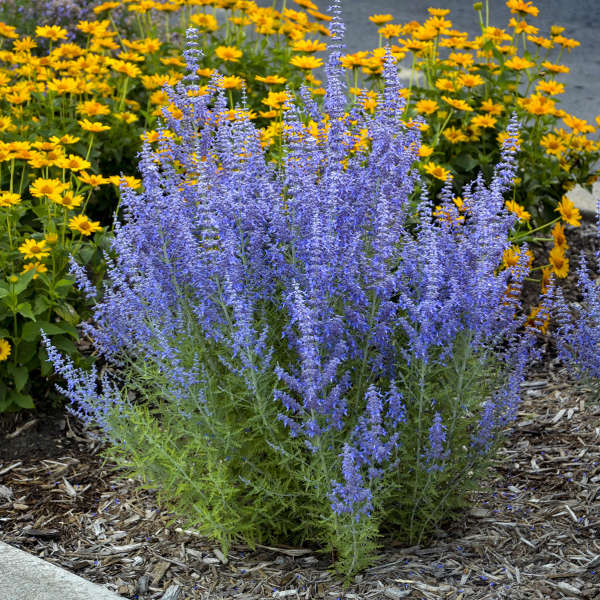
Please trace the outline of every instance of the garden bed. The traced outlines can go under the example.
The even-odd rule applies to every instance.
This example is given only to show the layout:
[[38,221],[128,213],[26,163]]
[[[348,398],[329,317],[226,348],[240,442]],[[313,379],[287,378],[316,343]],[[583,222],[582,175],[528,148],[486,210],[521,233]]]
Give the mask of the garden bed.
[[[100,457],[101,444],[66,413],[3,415],[1,424],[0,469],[0,540],[62,566],[89,580],[106,585],[126,598],[142,600],[295,598],[425,598],[429,599],[556,598],[600,598],[600,409],[591,388],[572,380],[552,357],[551,347],[543,364],[536,365],[523,388],[523,398],[518,417],[479,492],[473,494],[473,507],[451,527],[439,532],[429,546],[407,548],[387,539],[377,564],[358,575],[347,589],[341,579],[330,573],[331,561],[310,549],[234,547],[226,558],[212,542],[181,530],[176,524],[168,528],[169,515],[157,509],[154,494],[140,489],[135,480],[120,481],[116,469]],[[586,223],[569,236],[573,256],[583,249],[590,255],[597,245],[594,224]],[[578,301],[573,271],[563,286],[570,303]]]
[[[402,548],[389,539],[376,565],[360,574],[345,591],[341,580],[328,572],[329,561],[308,549],[235,548],[224,558],[213,543],[167,526],[168,515],[157,510],[153,493],[140,490],[135,480],[119,481],[113,468],[98,456],[100,445],[68,417],[39,418],[38,423],[53,423],[56,440],[24,454],[20,440],[37,440],[36,425],[5,441],[0,454],[1,540],[61,566],[93,582],[104,584],[130,599],[239,598],[400,598],[455,599],[600,597],[600,406],[590,401],[590,389],[571,380],[554,363],[537,370],[524,387],[524,398],[518,417],[481,490],[473,496],[473,508],[427,547]],[[11,447],[19,448],[18,454],[8,455]]]

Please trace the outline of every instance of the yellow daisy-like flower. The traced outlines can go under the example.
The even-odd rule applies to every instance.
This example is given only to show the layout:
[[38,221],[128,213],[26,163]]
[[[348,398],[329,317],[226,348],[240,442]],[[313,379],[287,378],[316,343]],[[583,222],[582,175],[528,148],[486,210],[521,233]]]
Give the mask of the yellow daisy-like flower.
[[560,223],[556,223],[552,231],[552,235],[554,240],[554,245],[559,248],[560,248],[564,251],[568,249],[568,246],[565,234],[564,226]]
[[564,65],[554,64],[548,61],[545,61],[540,64],[547,70],[554,73],[568,73],[570,70],[570,68]]
[[210,31],[216,31],[219,27],[217,19],[213,15],[209,14],[200,13],[191,16],[190,21],[200,29],[204,29]]
[[306,55],[308,56],[295,56],[291,58],[290,63],[295,66],[302,69],[312,69],[320,67],[324,64],[322,59]]
[[63,183],[57,179],[53,179],[37,178],[31,185],[29,189],[30,194],[36,198],[40,198],[45,196],[54,199],[67,189],[69,188],[69,184]]
[[555,211],[559,212],[563,221],[575,227],[579,227],[581,220],[581,215],[579,209],[576,208],[571,200],[565,196],[563,196],[557,207]]
[[105,131],[110,130],[110,126],[105,125],[98,121],[92,122],[86,119],[82,120],[77,121],[81,128],[89,132],[96,133]]
[[117,175],[115,176],[108,177],[109,182],[118,187],[120,187],[121,181],[123,179],[128,187],[136,191],[142,184],[141,180],[136,178],[132,176],[123,176]]
[[435,100],[427,99],[421,99],[416,103],[415,108],[418,113],[423,114],[430,115],[434,113],[439,109],[439,105]]
[[568,275],[569,269],[569,260],[565,257],[564,250],[558,246],[554,246],[549,254],[549,262],[555,275],[560,278],[564,278]]
[[442,181],[446,181],[447,179],[452,177],[450,171],[435,163],[431,161],[423,166],[425,172],[433,177]]
[[56,41],[60,39],[67,39],[68,31],[56,25],[47,25],[45,26],[40,26],[36,27],[36,36],[41,37],[47,38],[53,41]]
[[24,255],[26,259],[33,259],[40,260],[50,254],[49,250],[46,246],[46,240],[41,240],[39,241],[32,238],[26,240],[19,248],[19,252]]
[[507,0],[506,5],[511,11],[514,14],[518,14],[522,16],[531,15],[537,17],[539,13],[539,9],[533,5],[531,1],[517,0]]
[[92,164],[79,156],[73,154],[69,154],[68,157],[64,157],[56,162],[57,166],[64,169],[68,169],[74,172],[89,168]]
[[72,210],[77,207],[81,205],[83,201],[83,197],[79,194],[75,195],[71,190],[62,196],[58,196],[57,198],[53,198],[54,202],[62,206],[68,210]]
[[292,43],[292,50],[298,52],[307,52],[307,53],[319,51],[324,51],[327,47],[325,43],[314,40],[301,39],[296,41]]
[[532,307],[530,314],[525,324],[526,326],[539,330],[543,335],[547,332],[550,322],[550,316],[547,310],[542,310],[542,307],[538,306],[536,307]]
[[94,100],[90,100],[81,103],[76,106],[76,111],[80,114],[82,114],[88,117],[93,117],[101,115],[105,115],[110,114],[110,108],[103,104]]
[[458,84],[464,87],[471,88],[482,85],[486,82],[480,75],[476,74],[466,73],[462,73],[457,79]]
[[78,174],[79,180],[88,185],[95,187],[105,184],[109,183],[109,180],[101,175],[94,174],[90,174],[84,171]]
[[3,338],[1,339],[0,340],[0,361],[5,361],[10,356],[11,352],[11,346],[8,340],[7,340]]
[[535,66],[534,62],[518,56],[515,56],[504,62],[505,66],[511,69],[516,70],[523,70]]
[[372,22],[379,25],[380,24],[384,24],[393,21],[394,17],[390,14],[375,14],[368,17],[368,19]]
[[455,127],[451,126],[446,128],[443,132],[443,136],[450,142],[454,144],[468,141],[468,136],[464,132],[459,129]]
[[215,51],[216,56],[222,60],[232,62],[238,62],[244,53],[235,46],[218,46]]
[[5,191],[0,193],[0,208],[4,208],[16,205],[20,203],[22,199],[20,194]]
[[540,145],[546,149],[546,153],[552,155],[559,157],[565,151],[565,147],[561,139],[554,134],[550,133],[542,137],[540,141]]
[[73,217],[69,220],[69,228],[80,233],[85,236],[89,236],[93,233],[98,231],[102,231],[102,227],[101,227],[99,222],[95,221],[90,221],[88,217],[82,214],[83,215],[77,215]]
[[[506,268],[511,269],[517,266],[520,262],[522,249],[518,246],[514,245],[505,250],[503,254],[503,263]],[[530,267],[534,259],[533,255],[531,251],[527,250],[526,255],[528,262],[528,266]]]
[[425,144],[421,144],[418,151],[418,155],[423,158],[430,157],[433,152],[434,151],[432,147]]
[[225,89],[241,89],[243,85],[243,79],[237,76],[224,76],[219,83],[219,86]]
[[22,269],[21,274],[24,274],[34,269],[37,271],[33,276],[34,280],[38,278],[38,273],[45,273],[48,271],[47,266],[38,261],[37,262],[25,263],[23,270]]
[[282,84],[288,80],[284,77],[277,75],[262,76],[256,75],[255,80],[262,82],[269,85],[274,84]]
[[291,99],[288,93],[284,91],[280,92],[269,92],[267,98],[262,99],[261,102],[269,107],[274,110],[278,110],[282,108],[285,103]]
[[480,128],[491,128],[495,126],[497,119],[491,115],[487,114],[488,115],[477,115],[472,118],[471,123],[472,126]]
[[499,104],[494,103],[492,99],[488,99],[481,102],[481,110],[491,115],[500,115],[504,110],[503,104],[497,103]]
[[511,200],[506,201],[505,205],[508,210],[513,213],[516,214],[520,221],[526,222],[530,220],[531,214],[521,205],[515,201]]
[[565,92],[565,88],[564,84],[558,82],[553,80],[542,80],[536,85],[536,90],[542,92],[552,95],[561,94]]
[[443,95],[440,97],[448,104],[457,110],[461,110],[467,112],[473,111],[473,108],[465,101],[461,99],[456,99]]
[[16,32],[16,27],[8,25],[0,21],[0,36],[1,36],[13,39],[19,38],[19,36]]

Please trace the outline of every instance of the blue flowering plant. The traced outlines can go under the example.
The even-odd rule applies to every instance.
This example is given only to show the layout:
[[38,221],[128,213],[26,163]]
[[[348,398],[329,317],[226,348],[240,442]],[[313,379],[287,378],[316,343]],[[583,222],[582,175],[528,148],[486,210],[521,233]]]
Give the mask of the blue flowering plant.
[[[511,269],[499,269],[516,217],[505,209],[503,196],[514,178],[518,131],[511,121],[500,162],[489,184],[481,176],[462,191],[462,203],[456,203],[449,182],[435,202],[428,198],[416,167],[420,142],[418,122],[406,123],[394,59],[388,54],[384,72],[385,87],[372,114],[361,102],[347,103],[339,59],[343,29],[337,1],[333,7],[333,42],[327,65],[327,92],[320,108],[305,88],[286,104],[276,159],[266,149],[243,104],[232,114],[216,75],[206,95],[195,75],[200,53],[195,32],[190,29],[185,53],[189,75],[167,93],[181,115],[166,111],[156,146],[146,144],[140,158],[143,192],[122,188],[123,221],[117,224],[102,295],[96,299],[94,323],[86,328],[105,364],[101,372],[78,370],[47,343],[50,358],[67,383],[62,392],[71,399],[70,410],[86,422],[100,427],[109,444],[107,452],[130,475],[138,475],[184,524],[220,542],[224,553],[234,542],[309,545],[331,552],[340,571],[349,576],[372,562],[386,535],[407,543],[422,543],[464,505],[519,404],[519,387],[534,349],[535,331],[520,315],[518,295],[528,267],[526,252]],[[78,272],[79,285],[93,297],[97,291]]]
[[[576,303],[568,303],[559,287],[554,291],[555,297],[552,309],[555,318],[557,329],[555,338],[560,359],[579,377],[590,382],[597,390],[600,377],[600,289],[598,281],[598,273],[600,273],[600,250],[596,250],[593,257],[595,272],[591,270],[585,255],[581,251],[577,273],[577,285],[580,296],[580,301]],[[597,209],[597,233],[600,238],[600,200],[598,200]]]

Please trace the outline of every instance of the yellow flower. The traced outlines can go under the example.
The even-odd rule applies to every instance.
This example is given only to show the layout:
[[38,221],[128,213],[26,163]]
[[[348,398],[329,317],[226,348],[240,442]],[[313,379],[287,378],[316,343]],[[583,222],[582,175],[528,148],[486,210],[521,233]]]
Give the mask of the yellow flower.
[[20,194],[14,193],[8,191],[0,192],[0,208],[10,207],[18,204],[21,202],[21,198]]
[[44,239],[49,245],[53,245],[57,243],[58,239],[58,234],[54,232],[50,232],[45,235]]
[[527,69],[535,65],[535,63],[524,58],[515,56],[504,62],[504,65],[509,68],[515,70],[522,70]]
[[47,25],[45,26],[40,26],[36,27],[36,36],[40,37],[44,37],[54,41],[61,39],[67,39],[68,31],[56,25]]
[[39,198],[46,196],[54,200],[58,196],[70,186],[57,179],[50,179],[38,178],[30,185],[29,191],[32,196]]
[[92,122],[86,119],[82,120],[77,121],[81,128],[89,132],[95,133],[110,130],[110,126],[105,125],[98,121]]
[[290,63],[295,66],[302,69],[312,69],[320,67],[323,65],[322,59],[313,56],[307,55],[305,56],[295,56],[291,58]]
[[[518,246],[514,245],[511,247],[506,249],[503,254],[503,263],[505,267],[511,269],[518,265],[520,261],[522,249]],[[533,255],[530,250],[526,250],[526,256],[528,260],[528,267],[530,267],[534,259]]]
[[46,246],[46,241],[42,240],[38,241],[32,238],[26,240],[19,248],[19,252],[20,252],[24,255],[26,259],[33,259],[40,260],[45,257],[49,255],[50,253]]
[[568,115],[563,118],[563,122],[575,132],[582,133],[582,134],[595,132],[595,128],[591,125],[588,124],[585,120],[577,118],[571,115]]
[[554,64],[548,61],[545,61],[540,64],[547,70],[554,73],[568,73],[570,70],[570,68],[564,65]]
[[199,13],[200,14],[195,14],[190,17],[190,21],[200,29],[204,29],[208,31],[216,31],[219,27],[217,19],[213,15],[209,14]]
[[301,39],[293,42],[291,47],[293,51],[300,52],[309,52],[323,51],[327,47],[325,43],[314,40]]
[[565,88],[564,84],[557,82],[553,80],[541,80],[537,85],[535,89],[548,94],[551,95],[561,94],[565,92]]
[[423,165],[424,171],[433,177],[442,181],[446,181],[447,179],[452,177],[449,170],[445,169],[441,166],[431,161]]
[[141,185],[141,180],[138,179],[132,176],[125,176],[115,175],[117,176],[112,176],[107,179],[115,186],[119,187],[122,179],[124,180],[126,185],[130,188],[134,190],[138,189]]
[[76,106],[76,112],[84,115],[88,117],[92,117],[100,115],[105,115],[110,114],[110,108],[103,104],[94,100],[90,100],[81,103]]
[[564,278],[568,275],[569,269],[569,260],[565,257],[563,249],[555,245],[549,253],[549,262],[555,275],[560,278]]
[[452,80],[445,78],[440,78],[435,81],[435,86],[442,91],[446,91],[453,92],[455,89],[455,84]]
[[541,138],[540,145],[546,149],[546,153],[552,155],[559,157],[565,151],[565,147],[559,137],[551,133],[549,133]]
[[114,113],[113,115],[116,119],[124,122],[129,124],[134,122],[138,120],[138,117],[134,114],[130,112],[126,111],[124,112]]
[[531,1],[517,0],[507,0],[506,5],[511,11],[511,13],[516,14],[523,15],[521,16],[531,15],[535,17],[538,16],[539,10],[537,7],[533,6]]
[[91,167],[91,163],[78,156],[73,154],[69,154],[68,157],[64,157],[55,163],[57,166],[63,169],[68,169],[75,172]]
[[466,73],[462,73],[457,79],[457,83],[461,86],[469,88],[475,87],[479,85],[483,85],[485,82],[483,78],[477,74]]
[[482,101],[480,109],[489,114],[494,115],[500,115],[504,110],[503,104],[495,104],[492,99]]
[[454,144],[468,141],[468,136],[464,134],[461,130],[455,127],[447,127],[443,132],[444,137],[449,141]]
[[526,326],[539,330],[543,335],[547,332],[550,322],[550,316],[547,310],[543,310],[541,306],[532,307],[530,314],[526,322]]
[[93,233],[98,231],[102,231],[102,227],[100,226],[99,222],[95,221],[90,221],[86,215],[81,214],[73,217],[69,220],[69,228],[73,230],[81,233],[82,235],[89,236]]
[[571,49],[580,46],[580,42],[570,38],[567,38],[561,35],[557,35],[553,37],[553,41],[558,44],[565,48],[570,52]]
[[527,211],[526,211],[524,207],[515,201],[510,200],[505,202],[505,205],[508,210],[513,213],[516,214],[520,221],[526,222],[530,220],[531,214]]
[[72,191],[70,191],[61,196],[52,199],[54,202],[62,206],[68,210],[72,210],[77,207],[81,205],[83,201],[83,197],[79,194],[75,195]]
[[33,276],[34,280],[38,278],[38,273],[46,273],[48,270],[45,264],[38,261],[37,262],[25,263],[21,274],[24,274],[34,269],[37,271]]
[[218,46],[215,51],[216,56],[222,60],[226,61],[235,62],[239,62],[239,58],[241,58],[243,53],[235,46]]
[[465,101],[461,99],[456,99],[443,95],[440,97],[447,103],[455,109],[464,111],[468,112],[473,111],[473,108]]
[[471,123],[472,127],[485,128],[491,128],[495,126],[497,119],[488,114],[489,115],[477,115],[472,118]]
[[19,36],[16,32],[16,27],[8,25],[0,21],[0,36],[9,38],[14,39],[18,38]]
[[418,151],[418,155],[423,158],[429,157],[433,152],[433,148],[425,144],[421,144]]
[[90,174],[84,171],[78,174],[79,180],[88,185],[95,187],[105,184],[109,183],[109,180],[101,175],[94,174]]
[[563,221],[575,227],[579,227],[581,220],[581,215],[579,209],[576,208],[571,200],[565,196],[563,196],[557,207],[555,211],[559,212]]
[[220,81],[218,85],[224,89],[241,89],[243,86],[243,79],[237,76],[224,76]]
[[287,79],[278,75],[274,75],[264,76],[256,75],[255,80],[262,82],[266,84],[281,84],[286,83]]
[[436,101],[429,99],[421,99],[416,103],[415,107],[417,112],[422,114],[431,115],[439,109],[439,105]]
[[561,223],[556,223],[552,231],[552,235],[554,240],[554,246],[561,248],[564,252],[568,247],[568,246],[565,234],[564,227]]
[[370,16],[369,15],[368,19],[375,24],[384,24],[394,20],[393,19],[394,17],[390,14],[375,14]]
[[[0,340],[0,361],[5,361],[10,356],[11,352],[11,346],[8,340],[7,340],[3,338],[1,339]],[[0,25],[4,25],[1,22]]]
[[519,98],[517,102],[528,112],[535,115],[541,115],[552,114],[555,109],[555,101],[546,96],[543,96],[538,94],[534,94],[526,98]]
[[285,102],[289,101],[290,97],[288,93],[284,91],[280,92],[269,92],[267,98],[262,99],[261,102],[274,110],[278,110],[282,108]]

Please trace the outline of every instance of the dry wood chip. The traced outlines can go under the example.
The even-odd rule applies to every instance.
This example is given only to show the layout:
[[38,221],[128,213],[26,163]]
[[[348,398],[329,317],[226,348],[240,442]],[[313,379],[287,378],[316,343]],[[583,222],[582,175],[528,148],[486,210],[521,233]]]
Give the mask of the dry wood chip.
[[152,578],[151,582],[152,586],[156,586],[160,581],[170,567],[170,563],[166,561],[159,561],[155,566],[151,574]]

